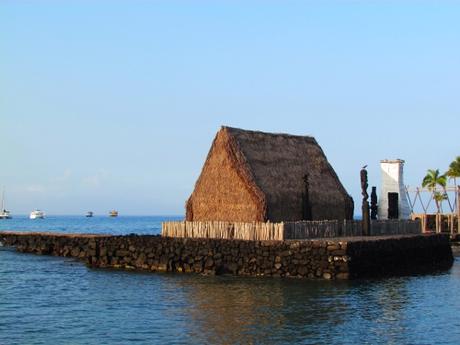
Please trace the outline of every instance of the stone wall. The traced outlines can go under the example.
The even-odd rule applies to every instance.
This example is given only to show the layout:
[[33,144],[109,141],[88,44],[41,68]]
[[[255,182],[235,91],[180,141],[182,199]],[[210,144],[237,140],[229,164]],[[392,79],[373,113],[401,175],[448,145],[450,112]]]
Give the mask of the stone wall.
[[349,241],[347,248],[347,255],[354,259],[350,261],[349,268],[352,277],[360,277],[383,276],[393,274],[411,274],[450,268],[453,262],[453,257],[449,235],[425,235],[399,236],[385,236],[374,238],[363,238],[358,241]]
[[0,232],[0,241],[6,246],[15,246],[19,252],[75,257],[94,267],[121,268],[154,271],[183,272],[192,272],[204,274],[219,274],[228,273],[238,275],[287,277],[301,277],[331,279],[345,279],[406,271],[410,273],[422,267],[439,268],[451,267],[453,259],[448,237],[443,235],[419,235],[309,240],[269,241],[254,241],[215,239],[176,238],[142,235],[114,236],[72,235],[45,233],[34,233]]

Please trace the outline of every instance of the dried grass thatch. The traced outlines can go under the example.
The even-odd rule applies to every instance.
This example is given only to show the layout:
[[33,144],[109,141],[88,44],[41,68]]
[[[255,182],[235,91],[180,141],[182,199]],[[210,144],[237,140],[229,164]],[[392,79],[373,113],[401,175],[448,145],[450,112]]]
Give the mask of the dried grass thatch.
[[336,219],[351,219],[353,212],[353,201],[342,185],[319,145],[313,137],[266,133],[226,127],[222,127],[216,136],[194,190],[186,205],[186,219],[190,221],[232,221],[236,222],[265,221],[295,221],[303,219],[303,195],[305,188],[303,180],[304,175],[309,174],[309,199],[313,220]]

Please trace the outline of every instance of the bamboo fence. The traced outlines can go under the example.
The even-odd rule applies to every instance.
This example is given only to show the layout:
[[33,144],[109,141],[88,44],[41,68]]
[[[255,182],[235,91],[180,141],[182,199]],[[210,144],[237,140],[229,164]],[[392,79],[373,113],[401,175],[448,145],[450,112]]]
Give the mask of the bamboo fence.
[[[336,220],[324,221],[306,221],[274,223],[270,222],[254,222],[250,223],[242,222],[233,222],[211,221],[204,222],[194,221],[184,221],[162,222],[162,236],[168,237],[195,238],[233,239],[248,240],[278,240],[299,239],[322,238],[362,236],[362,222],[353,220],[344,220],[343,222]],[[371,235],[417,234],[422,232],[422,227],[420,221],[406,220],[373,220],[371,223]]]
[[284,239],[294,239],[317,238],[336,237],[340,235],[341,228],[341,224],[336,219],[331,221],[308,221],[288,222],[284,223]]

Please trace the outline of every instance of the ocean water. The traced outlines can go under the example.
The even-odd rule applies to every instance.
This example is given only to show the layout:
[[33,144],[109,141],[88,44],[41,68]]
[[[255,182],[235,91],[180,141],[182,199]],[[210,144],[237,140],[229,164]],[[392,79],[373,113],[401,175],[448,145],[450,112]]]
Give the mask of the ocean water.
[[120,216],[116,217],[102,216],[87,217],[83,216],[47,216],[43,219],[36,219],[32,220],[27,216],[26,215],[15,216],[11,219],[6,219],[0,220],[0,231],[4,230],[21,231],[52,231],[68,233],[84,233],[113,234],[120,235],[132,233],[143,234],[161,234],[161,221],[169,221],[182,220],[184,216]]
[[[225,344],[458,344],[460,337],[460,297],[460,262],[457,258],[451,270],[426,275],[350,281],[319,281],[299,279],[256,278],[225,276],[203,276],[191,274],[139,273],[118,270],[92,269],[72,259],[67,258],[16,253],[13,249],[0,247],[0,345],[21,344]],[[116,233],[157,233],[161,217],[118,218],[119,223],[107,223],[108,219],[101,220],[101,226],[88,227],[86,220],[50,219],[48,230],[76,232],[109,231]],[[31,223],[24,220],[23,226]]]

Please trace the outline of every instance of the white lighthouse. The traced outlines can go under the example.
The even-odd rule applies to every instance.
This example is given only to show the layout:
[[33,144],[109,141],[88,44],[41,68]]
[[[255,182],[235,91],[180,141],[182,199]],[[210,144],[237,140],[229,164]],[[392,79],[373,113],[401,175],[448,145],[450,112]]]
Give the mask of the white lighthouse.
[[378,206],[378,219],[408,219],[410,216],[410,210],[403,179],[403,172],[404,160],[398,159],[393,160],[381,160],[381,172],[382,176],[381,191]]

